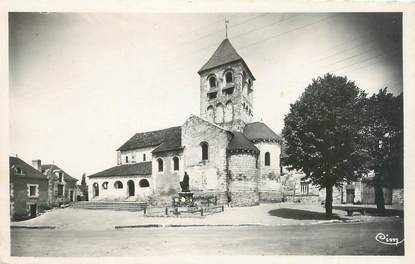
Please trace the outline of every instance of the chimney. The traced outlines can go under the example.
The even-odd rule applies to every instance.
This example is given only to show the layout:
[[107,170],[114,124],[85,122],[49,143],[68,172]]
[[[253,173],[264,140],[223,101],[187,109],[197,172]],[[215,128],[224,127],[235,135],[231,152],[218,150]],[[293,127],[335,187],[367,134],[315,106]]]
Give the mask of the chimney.
[[32,160],[32,166],[36,169],[41,172],[42,171],[41,166],[41,160],[39,159],[37,160]]

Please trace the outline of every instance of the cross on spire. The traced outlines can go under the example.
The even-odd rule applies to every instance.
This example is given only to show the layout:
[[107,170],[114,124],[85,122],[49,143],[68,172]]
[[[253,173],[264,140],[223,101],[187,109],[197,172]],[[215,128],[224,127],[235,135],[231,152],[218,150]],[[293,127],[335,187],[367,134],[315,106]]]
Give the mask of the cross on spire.
[[225,35],[227,39],[228,37],[228,26],[229,20],[225,19]]

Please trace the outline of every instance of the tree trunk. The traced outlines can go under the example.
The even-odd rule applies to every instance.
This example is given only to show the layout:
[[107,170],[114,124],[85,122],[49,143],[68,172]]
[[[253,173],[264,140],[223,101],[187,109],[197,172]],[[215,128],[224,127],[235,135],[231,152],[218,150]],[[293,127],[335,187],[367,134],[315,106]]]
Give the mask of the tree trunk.
[[377,174],[376,172],[374,182],[375,197],[375,201],[378,211],[383,212],[385,209],[385,204],[383,192],[383,185],[381,176],[378,172]]
[[326,186],[326,193],[325,206],[325,210],[326,218],[332,218],[332,211],[333,193],[333,187],[331,184],[330,186]]

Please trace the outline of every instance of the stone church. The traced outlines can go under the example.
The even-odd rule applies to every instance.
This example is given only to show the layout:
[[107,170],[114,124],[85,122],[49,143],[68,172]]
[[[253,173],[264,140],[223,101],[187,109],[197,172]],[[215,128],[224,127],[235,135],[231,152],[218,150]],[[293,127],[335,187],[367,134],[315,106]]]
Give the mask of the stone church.
[[237,52],[226,37],[211,57],[198,72],[200,76],[200,116],[191,115],[182,125],[161,130],[136,133],[117,150],[117,166],[88,176],[89,182],[89,196],[93,200],[146,201],[159,205],[171,203],[172,199],[180,190],[179,182],[183,179],[184,171],[189,175],[190,190],[196,196],[216,196],[220,203],[229,203],[235,206],[244,206],[255,205],[264,201],[280,201],[282,197],[282,188],[280,180],[280,171],[281,137],[262,122],[253,122],[254,106],[253,98],[255,77],[244,60]]

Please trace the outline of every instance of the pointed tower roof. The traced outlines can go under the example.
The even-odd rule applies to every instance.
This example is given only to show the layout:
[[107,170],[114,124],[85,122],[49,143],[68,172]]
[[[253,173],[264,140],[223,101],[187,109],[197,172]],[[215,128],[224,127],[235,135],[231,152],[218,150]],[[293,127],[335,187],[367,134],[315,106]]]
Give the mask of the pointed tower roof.
[[200,74],[205,71],[216,67],[219,66],[233,62],[239,61],[239,60],[243,62],[246,67],[254,80],[256,80],[255,79],[244,61],[241,56],[240,56],[232,45],[228,38],[225,38],[210,58],[203,66],[198,72]]

